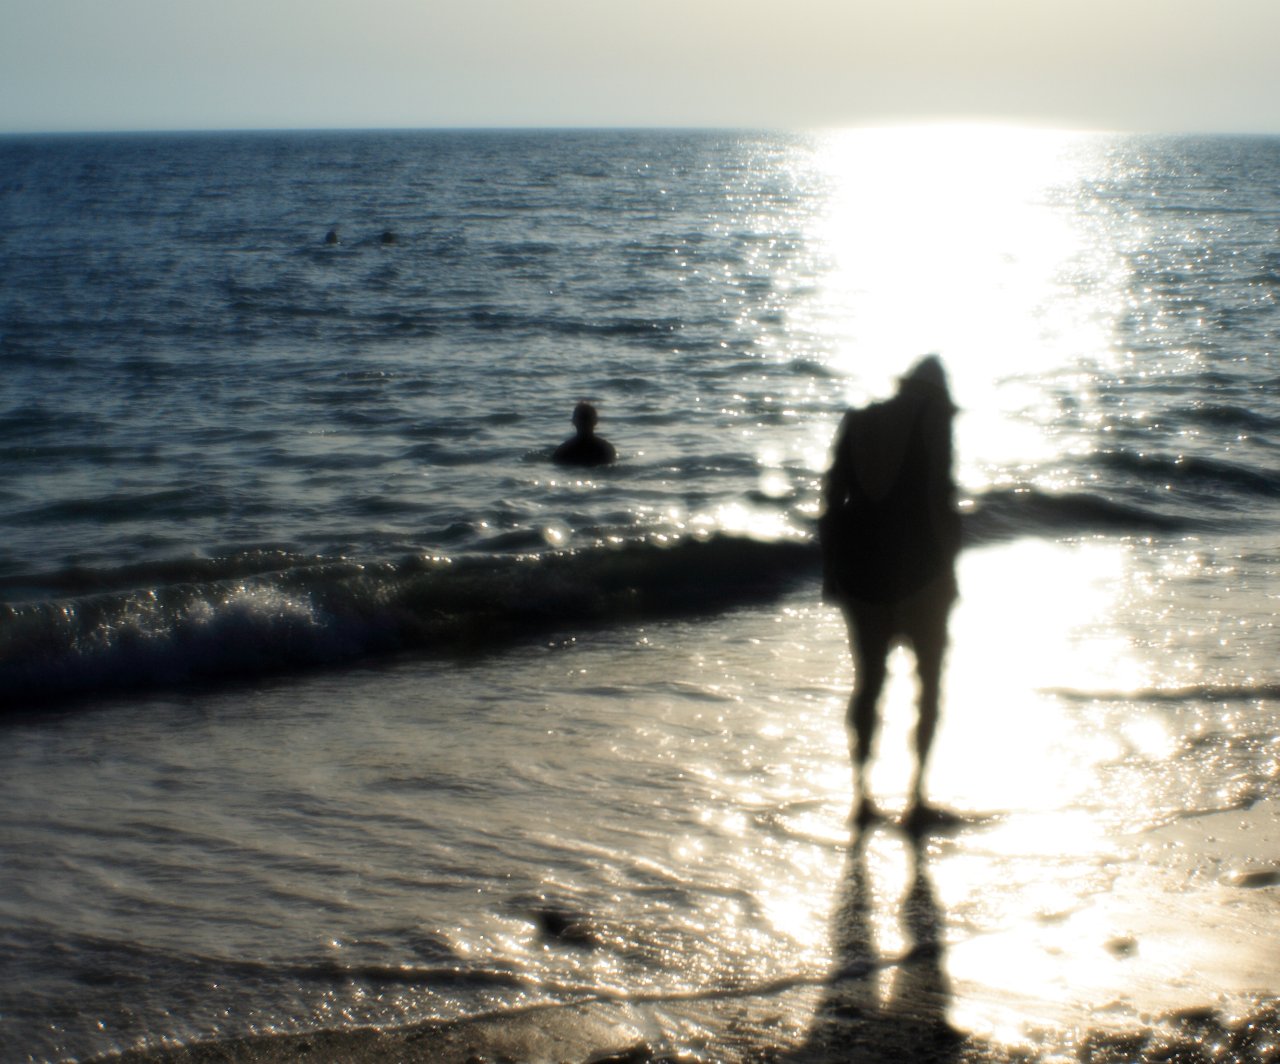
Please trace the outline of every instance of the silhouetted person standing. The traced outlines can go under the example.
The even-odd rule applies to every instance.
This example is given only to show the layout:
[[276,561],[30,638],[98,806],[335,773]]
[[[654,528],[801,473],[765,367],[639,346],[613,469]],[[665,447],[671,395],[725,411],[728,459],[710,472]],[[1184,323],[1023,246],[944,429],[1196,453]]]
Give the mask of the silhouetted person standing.
[[616,460],[616,451],[608,441],[595,435],[594,429],[598,421],[596,408],[587,402],[579,402],[573,411],[572,422],[577,430],[576,435],[560,445],[552,455],[553,461],[560,465],[597,466],[611,463]]
[[897,394],[889,400],[846,413],[836,437],[832,464],[824,481],[824,510],[819,526],[824,564],[824,597],[840,606],[846,618],[855,665],[855,684],[848,711],[855,776],[855,815],[861,824],[876,814],[866,790],[866,768],[878,720],[878,703],[885,681],[888,654],[895,645],[906,644],[913,650],[920,684],[915,773],[911,785],[909,822],[927,818],[922,781],[938,718],[941,676],[949,612],[957,594],[954,565],[960,546],[960,520],[954,504],[951,431],[955,411],[940,360],[929,355],[900,380]]

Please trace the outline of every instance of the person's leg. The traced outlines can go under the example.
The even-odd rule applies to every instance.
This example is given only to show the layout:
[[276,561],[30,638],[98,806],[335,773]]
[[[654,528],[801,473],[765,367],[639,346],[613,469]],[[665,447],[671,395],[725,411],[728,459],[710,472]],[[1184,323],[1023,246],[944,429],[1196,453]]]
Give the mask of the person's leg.
[[874,607],[850,606],[845,611],[855,668],[854,687],[849,704],[848,719],[854,775],[854,816],[861,823],[874,816],[874,806],[867,797],[866,770],[878,722],[878,704],[885,681],[890,643],[889,620],[886,610]]
[[916,762],[910,798],[913,807],[924,807],[923,781],[939,718],[943,664],[948,641],[947,627],[950,610],[955,598],[954,578],[947,578],[927,587],[910,607],[910,639],[915,655],[919,686],[918,717],[915,736]]
[[915,737],[916,763],[911,792],[911,804],[923,805],[923,780],[939,717],[940,692],[942,663],[945,650],[945,638],[930,639],[923,644],[916,644],[917,664],[920,688],[918,717]]

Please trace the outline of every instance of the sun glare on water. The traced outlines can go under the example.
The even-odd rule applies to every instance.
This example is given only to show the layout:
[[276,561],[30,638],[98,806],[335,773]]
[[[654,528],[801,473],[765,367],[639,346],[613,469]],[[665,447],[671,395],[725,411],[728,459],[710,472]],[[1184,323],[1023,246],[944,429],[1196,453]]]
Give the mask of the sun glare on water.
[[859,402],[891,392],[896,378],[917,358],[930,351],[943,356],[961,412],[956,432],[964,482],[978,488],[990,469],[1045,458],[1053,447],[1026,412],[1040,400],[1039,378],[1085,356],[1105,351],[1109,342],[1099,316],[1078,300],[1061,298],[1072,272],[1091,252],[1085,236],[1055,200],[1079,178],[1082,135],[1002,126],[945,125],[843,131],[827,135],[815,160],[829,187],[829,206],[814,235],[829,266],[813,313],[831,337],[834,369],[849,379],[849,400]]
[[[1088,230],[1078,203],[1094,153],[1084,135],[989,126],[921,127],[832,132],[820,142],[810,163],[821,174],[828,199],[810,234],[822,267],[805,326],[828,339],[828,366],[853,406],[891,394],[899,376],[926,352],[942,356],[960,412],[956,425],[957,478],[964,493],[1086,490],[1073,479],[1079,438],[1054,421],[1065,403],[1088,413],[1092,373],[1113,359],[1113,325],[1126,269]],[[1161,663],[1132,638],[1135,602],[1144,596],[1137,546],[1121,539],[1082,536],[994,543],[964,551],[960,563],[961,600],[953,612],[942,721],[928,775],[928,793],[938,804],[991,819],[978,841],[933,852],[927,867],[943,923],[965,907],[1008,932],[957,950],[948,963],[949,974],[971,986],[995,985],[1057,934],[1059,914],[1082,907],[1105,876],[1115,821],[1143,824],[1151,812],[1140,794],[1124,810],[1097,805],[1097,769],[1131,750],[1159,759],[1171,750],[1169,728],[1152,715],[1136,716],[1119,735],[1073,711],[1094,692],[1138,692],[1162,684]],[[893,658],[871,770],[871,792],[892,813],[904,808],[913,765],[916,686],[912,660],[905,650]],[[866,871],[889,886],[874,914],[882,952],[911,944],[897,939],[909,858],[890,834],[876,832],[867,852]],[[1102,948],[1027,971],[1020,992],[1048,1001],[1073,999],[1059,984],[1065,970],[1082,984],[1110,985],[1116,957]],[[991,1031],[999,1026],[999,1005],[986,1000],[961,1019]],[[848,780],[833,774],[832,783],[843,794]]]

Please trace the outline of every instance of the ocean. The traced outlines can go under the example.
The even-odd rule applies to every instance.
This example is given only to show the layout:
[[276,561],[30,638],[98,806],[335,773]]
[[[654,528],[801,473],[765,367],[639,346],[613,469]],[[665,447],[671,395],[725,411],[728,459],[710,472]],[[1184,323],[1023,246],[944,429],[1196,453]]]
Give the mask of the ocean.
[[[1280,137],[1090,135],[971,125],[802,133],[682,131],[473,131],[0,137],[0,1059],[20,1061],[174,1059],[209,1043],[243,1059],[347,1058],[568,1060],[983,1059],[1136,1059],[1188,1043],[1260,1060],[1280,1042],[1280,630],[1280,362]],[[966,818],[964,830],[916,841],[886,823],[853,844],[845,708],[852,677],[842,620],[821,598],[815,524],[832,434],[844,409],[887,395],[911,363],[937,352],[951,379],[965,544],[930,797]],[[897,656],[872,783],[890,811],[905,802],[912,717],[910,659]],[[549,460],[585,398],[620,457],[607,468],[567,471]]]

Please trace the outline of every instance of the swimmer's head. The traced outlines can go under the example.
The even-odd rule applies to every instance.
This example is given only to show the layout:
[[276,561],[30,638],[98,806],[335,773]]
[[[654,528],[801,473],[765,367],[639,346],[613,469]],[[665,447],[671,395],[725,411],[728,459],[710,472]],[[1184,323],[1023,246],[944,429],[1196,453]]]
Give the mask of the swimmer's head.
[[587,431],[593,429],[598,421],[598,415],[594,406],[584,401],[578,403],[573,412],[572,423],[581,431]]

